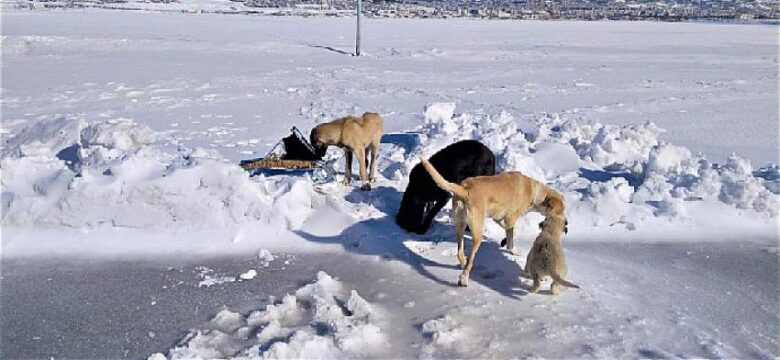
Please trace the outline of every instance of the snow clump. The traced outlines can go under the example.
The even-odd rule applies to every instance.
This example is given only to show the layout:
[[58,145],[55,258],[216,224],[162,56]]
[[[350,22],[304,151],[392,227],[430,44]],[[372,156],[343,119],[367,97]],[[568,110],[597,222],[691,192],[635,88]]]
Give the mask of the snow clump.
[[225,310],[221,311],[211,320],[200,327],[192,330],[176,345],[165,354],[158,353],[151,355],[148,359],[201,359],[224,358],[251,359],[284,358],[328,359],[378,357],[389,350],[386,336],[381,330],[383,316],[381,311],[361,297],[356,291],[346,291],[342,283],[323,272],[319,272],[315,281],[286,296],[278,303],[266,306],[265,310],[257,310],[245,315]]

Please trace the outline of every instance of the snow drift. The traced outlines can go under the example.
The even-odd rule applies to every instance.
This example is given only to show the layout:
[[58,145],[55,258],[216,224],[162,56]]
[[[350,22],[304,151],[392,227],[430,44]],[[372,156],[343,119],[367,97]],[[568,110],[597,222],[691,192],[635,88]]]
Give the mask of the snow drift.
[[[67,117],[38,122],[5,141],[0,167],[2,171],[2,222],[3,226],[87,229],[109,227],[180,230],[214,228],[249,223],[282,231],[301,228],[312,216],[334,218],[333,226],[348,226],[352,221],[332,214],[341,212],[351,219],[352,201],[344,198],[347,190],[332,184],[330,197],[316,193],[309,176],[251,177],[237,165],[229,162],[215,150],[199,148],[172,150],[159,145],[158,134],[130,119],[119,118],[91,123]],[[744,227],[773,224],[778,216],[778,167],[774,165],[755,170],[748,160],[732,155],[725,164],[711,163],[704,155],[691,153],[688,149],[659,141],[658,136],[663,130],[652,124],[621,126],[564,119],[555,115],[538,117],[502,112],[498,114],[456,114],[454,103],[434,103],[426,107],[419,127],[407,135],[419,137],[414,142],[385,142],[380,153],[379,172],[385,176],[380,185],[403,191],[409,170],[417,163],[417,155],[429,156],[457,139],[478,139],[494,151],[500,171],[520,171],[562,191],[567,199],[569,218],[579,230],[608,227],[636,230],[646,225]],[[333,150],[329,157],[338,168],[342,152]],[[336,234],[340,229],[327,229]]]
[[[759,217],[765,221],[774,221],[778,214],[777,165],[771,165],[754,171],[749,161],[732,154],[724,165],[712,163],[702,154],[694,155],[686,148],[658,141],[658,136],[664,131],[652,123],[626,126],[607,125],[592,121],[565,120],[555,114],[537,118],[519,118],[507,112],[496,114],[455,114],[453,103],[433,103],[424,110],[424,125],[419,129],[425,136],[420,153],[430,155],[445,145],[461,139],[475,139],[481,141],[495,152],[499,169],[503,171],[520,171],[563,191],[568,201],[570,218],[588,227],[623,224],[631,231],[644,221],[661,218],[673,223],[702,223],[714,212],[721,211],[727,205],[731,214],[747,218]],[[706,204],[713,211],[693,211],[702,204]]]
[[[115,119],[88,125],[82,121],[65,118],[39,122],[7,141],[0,166],[3,170],[2,219],[4,225],[87,228],[106,226],[151,229],[172,228],[176,229],[216,227],[250,221],[285,224],[305,216],[311,200],[311,182],[298,178],[281,178],[269,180],[262,177],[250,178],[244,170],[226,160],[216,151],[200,148],[182,149],[174,153],[167,152],[155,145],[155,134],[147,127],[128,119]],[[287,209],[280,214],[278,208]]]

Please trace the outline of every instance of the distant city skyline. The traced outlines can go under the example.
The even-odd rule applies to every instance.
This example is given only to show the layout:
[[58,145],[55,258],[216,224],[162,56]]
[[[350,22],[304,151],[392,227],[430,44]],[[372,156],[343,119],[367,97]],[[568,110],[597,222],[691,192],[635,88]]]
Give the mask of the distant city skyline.
[[[523,19],[572,19],[593,20],[604,19],[627,20],[640,20],[645,19],[675,21],[702,19],[738,19],[742,20],[765,19],[777,19],[780,12],[780,1],[690,0],[673,0],[657,1],[635,0],[435,0],[364,0],[364,13],[369,16],[379,17],[422,18],[454,18]],[[355,0],[303,0],[299,1],[279,0],[244,0],[244,4],[251,7],[274,8],[314,8],[325,11],[332,10],[340,10],[344,11],[354,9]]]
[[[671,21],[708,20],[780,20],[780,0],[662,0],[658,1],[640,0],[365,0],[363,4],[363,14],[368,17],[383,18],[466,18],[489,19],[570,20],[638,20]],[[277,16],[355,16],[356,0],[238,0],[203,2],[197,4],[186,1],[170,0],[32,0],[15,2],[17,6],[35,8],[65,8],[96,7],[118,9],[147,9],[192,12],[236,13]],[[224,6],[211,8],[210,4],[220,4]]]

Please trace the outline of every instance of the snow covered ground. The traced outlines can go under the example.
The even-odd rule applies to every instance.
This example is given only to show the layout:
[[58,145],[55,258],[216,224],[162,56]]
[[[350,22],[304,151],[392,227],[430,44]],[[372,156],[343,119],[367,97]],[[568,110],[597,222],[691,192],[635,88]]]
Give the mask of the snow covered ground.
[[[95,11],[4,12],[2,16],[2,295],[2,357],[109,356],[192,358],[233,357],[643,357],[774,358],[778,356],[778,277],[778,61],[777,26],[705,24],[366,20],[365,57],[349,57],[353,37],[351,19],[292,18]],[[522,171],[559,189],[566,196],[570,231],[565,240],[571,280],[583,286],[556,297],[528,294],[519,273],[525,259],[498,250],[502,229],[491,223],[468,289],[455,287],[458,270],[447,208],[429,234],[421,237],[403,232],[391,221],[418,155],[430,155],[454,141],[466,138],[479,139],[496,153],[500,169]],[[376,188],[369,193],[335,184],[314,184],[309,176],[249,176],[236,165],[237,160],[261,156],[295,125],[305,131],[319,122],[361,111],[382,112],[386,123]],[[121,306],[136,306],[132,320],[91,315],[86,325],[99,331],[52,334],[32,324],[16,325],[24,314],[69,325],[91,310],[74,305],[89,297],[100,314],[112,308],[109,293],[125,299],[125,292],[150,294],[155,312],[135,296]],[[32,308],[30,299],[56,299],[58,295],[25,279],[43,278],[63,284],[77,283],[78,275],[62,276],[57,269],[94,278],[62,301]],[[519,222],[517,246],[525,253],[536,234],[539,216],[531,213]],[[116,342],[121,335],[103,330],[126,323],[127,343]],[[341,171],[341,152],[333,148],[327,158]],[[218,289],[245,301],[208,295]],[[124,279],[120,288],[99,277],[103,270],[109,279]],[[83,339],[114,346],[95,347],[79,345]],[[182,271],[172,283],[168,266]],[[144,275],[126,277],[138,267]],[[234,259],[225,270],[224,256]]]

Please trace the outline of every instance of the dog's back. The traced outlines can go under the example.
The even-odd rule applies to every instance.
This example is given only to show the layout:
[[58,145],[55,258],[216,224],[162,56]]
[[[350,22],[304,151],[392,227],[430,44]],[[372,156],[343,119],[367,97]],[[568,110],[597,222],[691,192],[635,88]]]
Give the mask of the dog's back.
[[[433,155],[428,161],[436,168],[445,180],[456,183],[460,183],[468,178],[495,174],[495,157],[491,150],[476,140],[465,140],[450,145]],[[407,190],[427,199],[437,199],[443,197],[449,197],[449,194],[438,186],[421,164],[417,164],[411,171],[409,184]]]
[[364,145],[373,144],[378,145],[380,143],[383,131],[383,120],[379,114],[368,112],[359,117],[351,116],[339,120],[344,120],[342,127],[342,142],[347,144],[351,143]]
[[[531,179],[519,172],[505,172],[500,174],[472,177],[464,180],[460,184],[469,194],[468,199],[464,199],[467,203],[475,205],[486,212],[484,215],[496,219],[503,217],[502,214],[514,211],[521,211],[531,205],[535,180]],[[518,202],[519,198],[523,200],[522,202]],[[520,197],[516,194],[523,194]]]
[[[450,194],[438,186],[421,164],[417,164],[410,173],[409,182],[403,196],[396,218],[396,223],[405,230],[421,234],[425,233],[431,225],[426,220],[436,215],[430,203],[437,202],[447,202],[450,198]],[[458,183],[470,177],[495,174],[495,157],[491,150],[481,143],[474,140],[463,140],[450,145],[439,151],[430,158],[430,162],[437,168],[446,180]]]

